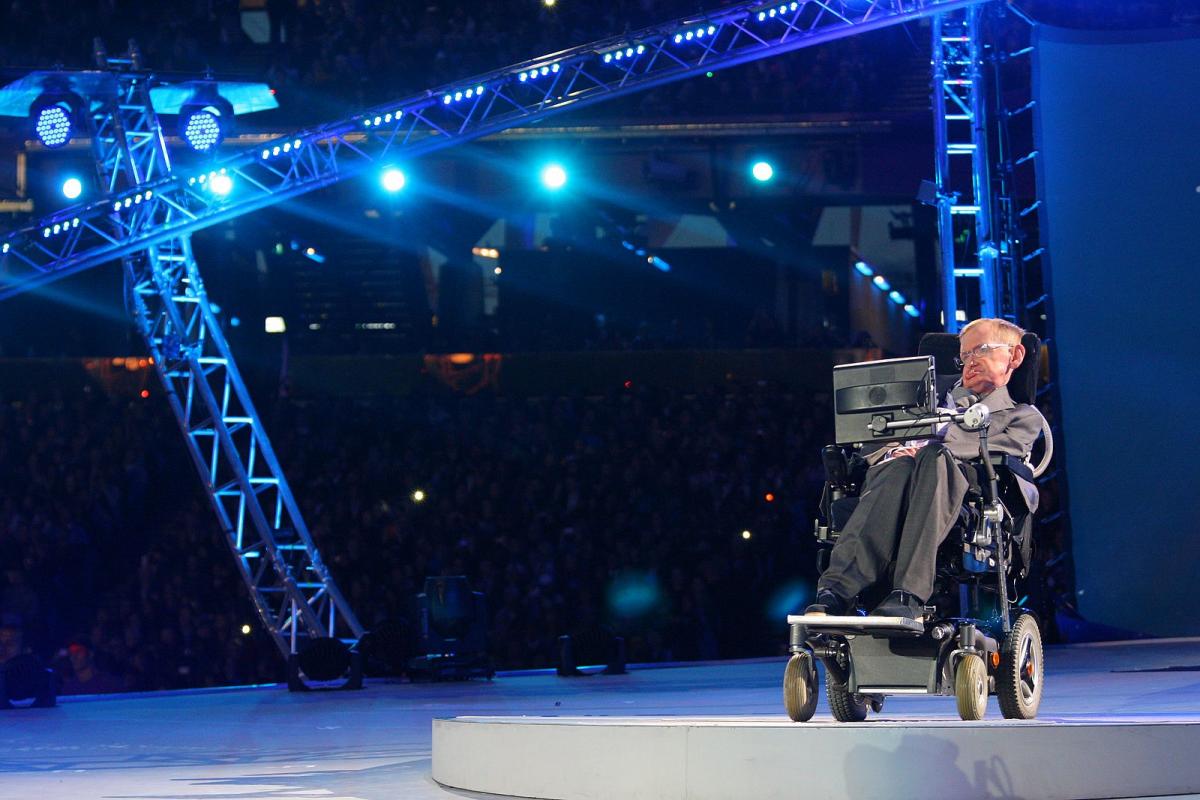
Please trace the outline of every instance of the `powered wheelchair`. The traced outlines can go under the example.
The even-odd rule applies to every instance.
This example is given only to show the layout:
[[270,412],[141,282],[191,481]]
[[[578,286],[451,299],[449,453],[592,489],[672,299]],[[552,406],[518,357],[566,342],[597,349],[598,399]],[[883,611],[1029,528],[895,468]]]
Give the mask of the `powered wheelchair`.
[[[961,719],[978,720],[984,716],[989,695],[996,694],[1004,718],[1031,719],[1036,716],[1043,692],[1044,670],[1041,633],[1035,616],[1015,602],[1017,582],[1027,576],[1032,552],[1032,519],[1017,477],[1028,485],[1046,469],[1054,451],[1049,426],[1043,422],[1044,450],[1038,466],[987,451],[988,410],[978,403],[959,413],[939,410],[930,394],[943,398],[960,376],[954,365],[960,343],[954,334],[927,334],[921,341],[918,358],[896,360],[926,373],[922,382],[898,382],[875,366],[869,374],[886,376],[852,388],[850,405],[857,414],[847,414],[838,389],[839,443],[823,449],[827,479],[815,526],[819,568],[823,571],[844,524],[856,506],[867,465],[855,452],[848,458],[842,443],[864,441],[864,436],[845,435],[847,419],[870,429],[866,437],[905,439],[951,421],[980,434],[982,455],[968,462],[969,490],[957,520],[938,550],[934,593],[926,604],[923,622],[901,617],[864,616],[857,608],[870,608],[889,591],[886,586],[864,592],[846,616],[788,616],[790,658],[784,673],[784,704],[791,721],[804,722],[814,715],[818,697],[816,660],[823,662],[829,709],[838,722],[858,722],[882,710],[884,698],[891,695],[955,696]],[[1041,345],[1035,334],[1024,335],[1025,360],[1013,373],[1008,388],[1014,403],[1035,403]]]

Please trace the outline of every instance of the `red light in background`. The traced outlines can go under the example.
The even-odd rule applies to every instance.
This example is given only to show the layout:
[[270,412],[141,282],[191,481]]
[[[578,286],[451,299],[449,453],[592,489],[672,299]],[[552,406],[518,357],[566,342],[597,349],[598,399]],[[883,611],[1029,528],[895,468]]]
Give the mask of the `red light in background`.
[[774,494],[768,491],[764,496],[764,500],[769,503],[774,502],[775,498]]
[[632,380],[625,380],[623,385],[625,389],[631,389],[633,385],[633,384]]
[[148,389],[145,389],[141,390],[140,395],[143,399],[149,398],[150,394],[149,390]]

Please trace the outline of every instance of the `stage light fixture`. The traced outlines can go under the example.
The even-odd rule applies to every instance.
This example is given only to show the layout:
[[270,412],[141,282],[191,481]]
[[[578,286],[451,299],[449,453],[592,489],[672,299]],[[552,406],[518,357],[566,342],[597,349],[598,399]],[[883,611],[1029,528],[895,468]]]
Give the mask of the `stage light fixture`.
[[211,192],[219,196],[226,196],[231,192],[233,185],[232,177],[224,173],[217,173],[211,177],[208,183],[209,188]]
[[862,275],[866,277],[870,277],[874,275],[872,267],[865,262],[860,260],[855,263],[855,269]]
[[404,187],[406,183],[406,176],[402,171],[396,168],[388,168],[383,171],[381,178],[381,183],[384,189],[390,193],[395,193],[401,191]]
[[889,283],[883,275],[875,275],[872,281],[876,287],[885,292],[889,291],[891,287]]
[[77,177],[69,177],[62,183],[62,193],[67,199],[72,200],[76,199],[82,194],[82,183]]
[[69,143],[75,134],[85,106],[81,97],[67,87],[66,83],[58,79],[50,78],[43,94],[38,95],[30,106],[29,114],[35,137],[43,146],[52,149],[62,147]]
[[178,118],[178,132],[191,149],[199,153],[209,153],[216,149],[230,132],[233,124],[234,112],[232,105],[217,92],[216,85],[212,83],[200,83],[191,98],[180,108]]
[[771,163],[765,160],[761,160],[754,163],[751,169],[751,173],[755,180],[761,183],[769,182],[774,176],[774,169]]
[[540,177],[542,182],[545,187],[553,191],[557,191],[565,186],[568,177],[565,168],[561,165],[554,162],[543,167],[540,173]]

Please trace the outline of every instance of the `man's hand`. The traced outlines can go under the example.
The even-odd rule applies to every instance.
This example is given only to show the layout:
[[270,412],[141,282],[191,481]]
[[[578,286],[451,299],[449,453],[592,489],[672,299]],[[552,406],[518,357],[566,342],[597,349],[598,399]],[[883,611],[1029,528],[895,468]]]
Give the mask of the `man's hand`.
[[915,457],[921,448],[925,446],[926,442],[917,443],[917,444],[897,446],[888,453],[891,458],[911,457]]

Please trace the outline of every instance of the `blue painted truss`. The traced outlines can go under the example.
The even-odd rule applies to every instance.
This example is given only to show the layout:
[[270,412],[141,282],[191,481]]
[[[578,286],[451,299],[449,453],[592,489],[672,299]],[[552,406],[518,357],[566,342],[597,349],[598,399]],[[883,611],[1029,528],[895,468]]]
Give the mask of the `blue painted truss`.
[[[351,177],[371,167],[415,157],[550,115],[704,73],[933,15],[979,5],[987,0],[782,0],[777,3],[741,3],[712,14],[687,18],[571,49],[435,89],[333,123],[302,131],[222,160],[200,172],[146,178],[99,201],[65,209],[0,241],[0,299],[223,221]],[[212,191],[212,177],[231,181],[229,193]]]

